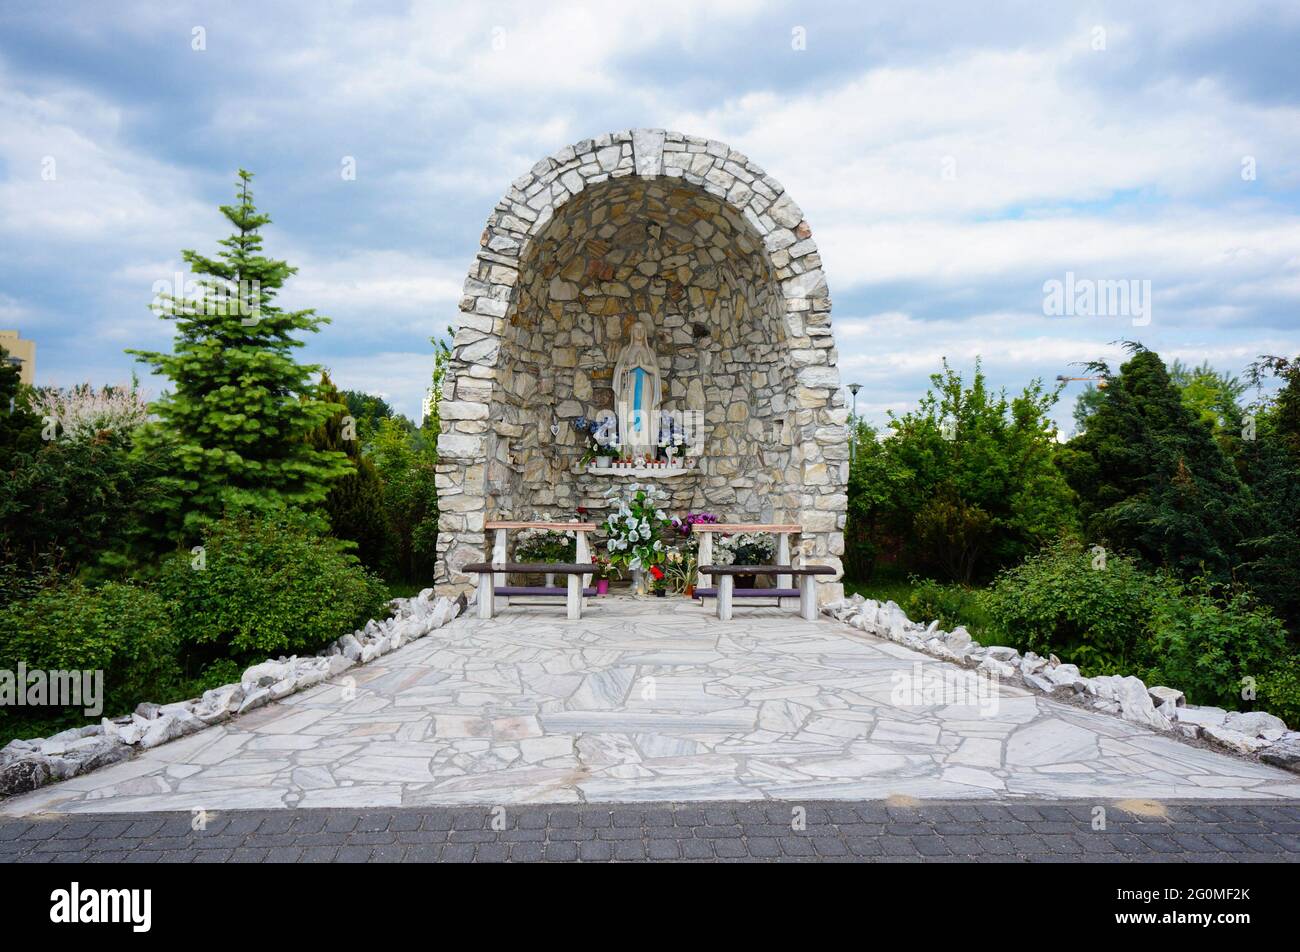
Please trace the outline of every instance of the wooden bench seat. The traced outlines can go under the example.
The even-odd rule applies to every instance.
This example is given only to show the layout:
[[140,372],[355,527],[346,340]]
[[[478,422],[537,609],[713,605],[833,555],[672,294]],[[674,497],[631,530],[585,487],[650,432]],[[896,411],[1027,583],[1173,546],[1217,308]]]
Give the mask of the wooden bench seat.
[[460,570],[466,574],[478,574],[478,616],[483,619],[493,618],[495,611],[496,587],[493,580],[495,574],[517,573],[528,574],[552,574],[568,576],[566,595],[567,618],[580,619],[584,593],[583,576],[593,571],[590,563],[546,563],[476,562],[463,565]]
[[[799,583],[797,591],[800,604],[800,615],[806,620],[817,620],[816,576],[836,575],[836,570],[833,566],[815,565],[795,566],[791,565],[756,566],[744,565],[701,565],[699,570],[702,575],[717,576],[718,582],[716,593],[718,619],[725,621],[732,619],[732,602],[734,597],[761,597],[788,590],[784,589],[763,589],[735,590],[735,575],[762,574],[797,578]],[[750,593],[741,596],[741,591]]]

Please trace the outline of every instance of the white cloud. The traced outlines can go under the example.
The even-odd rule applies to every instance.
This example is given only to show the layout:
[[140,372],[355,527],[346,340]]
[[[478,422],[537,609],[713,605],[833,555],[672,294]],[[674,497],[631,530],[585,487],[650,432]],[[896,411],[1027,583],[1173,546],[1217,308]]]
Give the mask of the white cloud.
[[29,253],[33,243],[62,242],[70,246],[112,241],[115,245],[141,246],[160,241],[183,242],[216,213],[211,206],[196,199],[193,178],[176,167],[126,145],[121,137],[122,110],[101,96],[78,87],[44,82],[30,92],[18,89],[12,71],[0,65],[0,159],[9,172],[0,183],[0,233],[17,256]]
[[399,412],[418,422],[423,396],[432,383],[434,356],[431,348],[423,352],[398,352],[386,351],[360,356],[344,356],[322,357],[309,354],[309,358],[325,366],[339,390],[357,390],[382,396]]

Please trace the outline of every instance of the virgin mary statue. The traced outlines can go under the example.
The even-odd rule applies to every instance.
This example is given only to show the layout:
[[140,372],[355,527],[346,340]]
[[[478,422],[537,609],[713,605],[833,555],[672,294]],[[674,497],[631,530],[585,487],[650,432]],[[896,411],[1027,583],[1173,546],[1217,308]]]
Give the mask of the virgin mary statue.
[[638,458],[657,451],[659,414],[662,395],[662,384],[656,356],[647,339],[647,331],[642,323],[634,323],[631,329],[629,342],[620,352],[615,366],[612,383],[619,417],[620,439],[624,453]]

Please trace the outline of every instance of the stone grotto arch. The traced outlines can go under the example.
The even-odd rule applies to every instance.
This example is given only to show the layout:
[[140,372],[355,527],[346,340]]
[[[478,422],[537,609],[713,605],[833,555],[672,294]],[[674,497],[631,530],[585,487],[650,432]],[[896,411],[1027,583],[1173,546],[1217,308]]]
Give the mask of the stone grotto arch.
[[[580,141],[541,161],[515,182],[490,215],[460,303],[461,317],[440,404],[438,590],[447,595],[474,587],[458,566],[491,556],[483,522],[494,519],[571,518],[581,505],[600,523],[608,486],[634,477],[587,473],[578,463],[584,447],[569,421],[612,406],[611,370],[634,322],[642,322],[657,354],[665,409],[697,411],[704,454],[693,471],[662,480],[675,514],[708,509],[727,522],[798,522],[804,529],[801,543],[806,560],[841,567],[848,467],[848,427],[830,322],[831,301],[817,248],[800,209],[779,184],[745,156],[716,141],[660,130],[631,130]],[[819,586],[823,599],[840,597],[839,581]]]

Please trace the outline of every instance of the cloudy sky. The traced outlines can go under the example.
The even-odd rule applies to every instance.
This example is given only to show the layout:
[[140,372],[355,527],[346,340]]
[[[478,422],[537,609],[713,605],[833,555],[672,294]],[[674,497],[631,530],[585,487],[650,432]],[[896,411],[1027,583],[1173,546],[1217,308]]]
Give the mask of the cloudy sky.
[[[626,4],[345,2],[259,3],[4,3],[0,5],[0,320],[38,342],[38,383],[123,382],[134,366],[124,347],[167,347],[171,326],[148,311],[153,285],[178,271],[182,247],[210,253],[227,230],[215,206],[230,199],[235,168],[254,170],[258,204],[273,216],[265,247],[301,268],[281,300],[334,319],[305,349],[344,386],[381,393],[414,416],[431,369],[430,337],[455,321],[460,288],[491,206],[537,159],[579,139],[633,126],[664,127],[720,139],[749,155],[785,185],[810,220],[827,266],[843,380],[864,385],[857,404],[872,419],[914,405],[943,356],[966,372],[979,356],[994,384],[1017,389],[1031,378],[1083,373],[1072,363],[1119,354],[1117,340],[1139,340],[1164,355],[1239,372],[1259,353],[1300,353],[1300,4],[1005,3],[785,4],[723,0]],[[1071,272],[1077,282],[1151,282],[1150,313],[1046,314],[1044,285]],[[355,181],[340,174],[346,157],[355,158]]]

